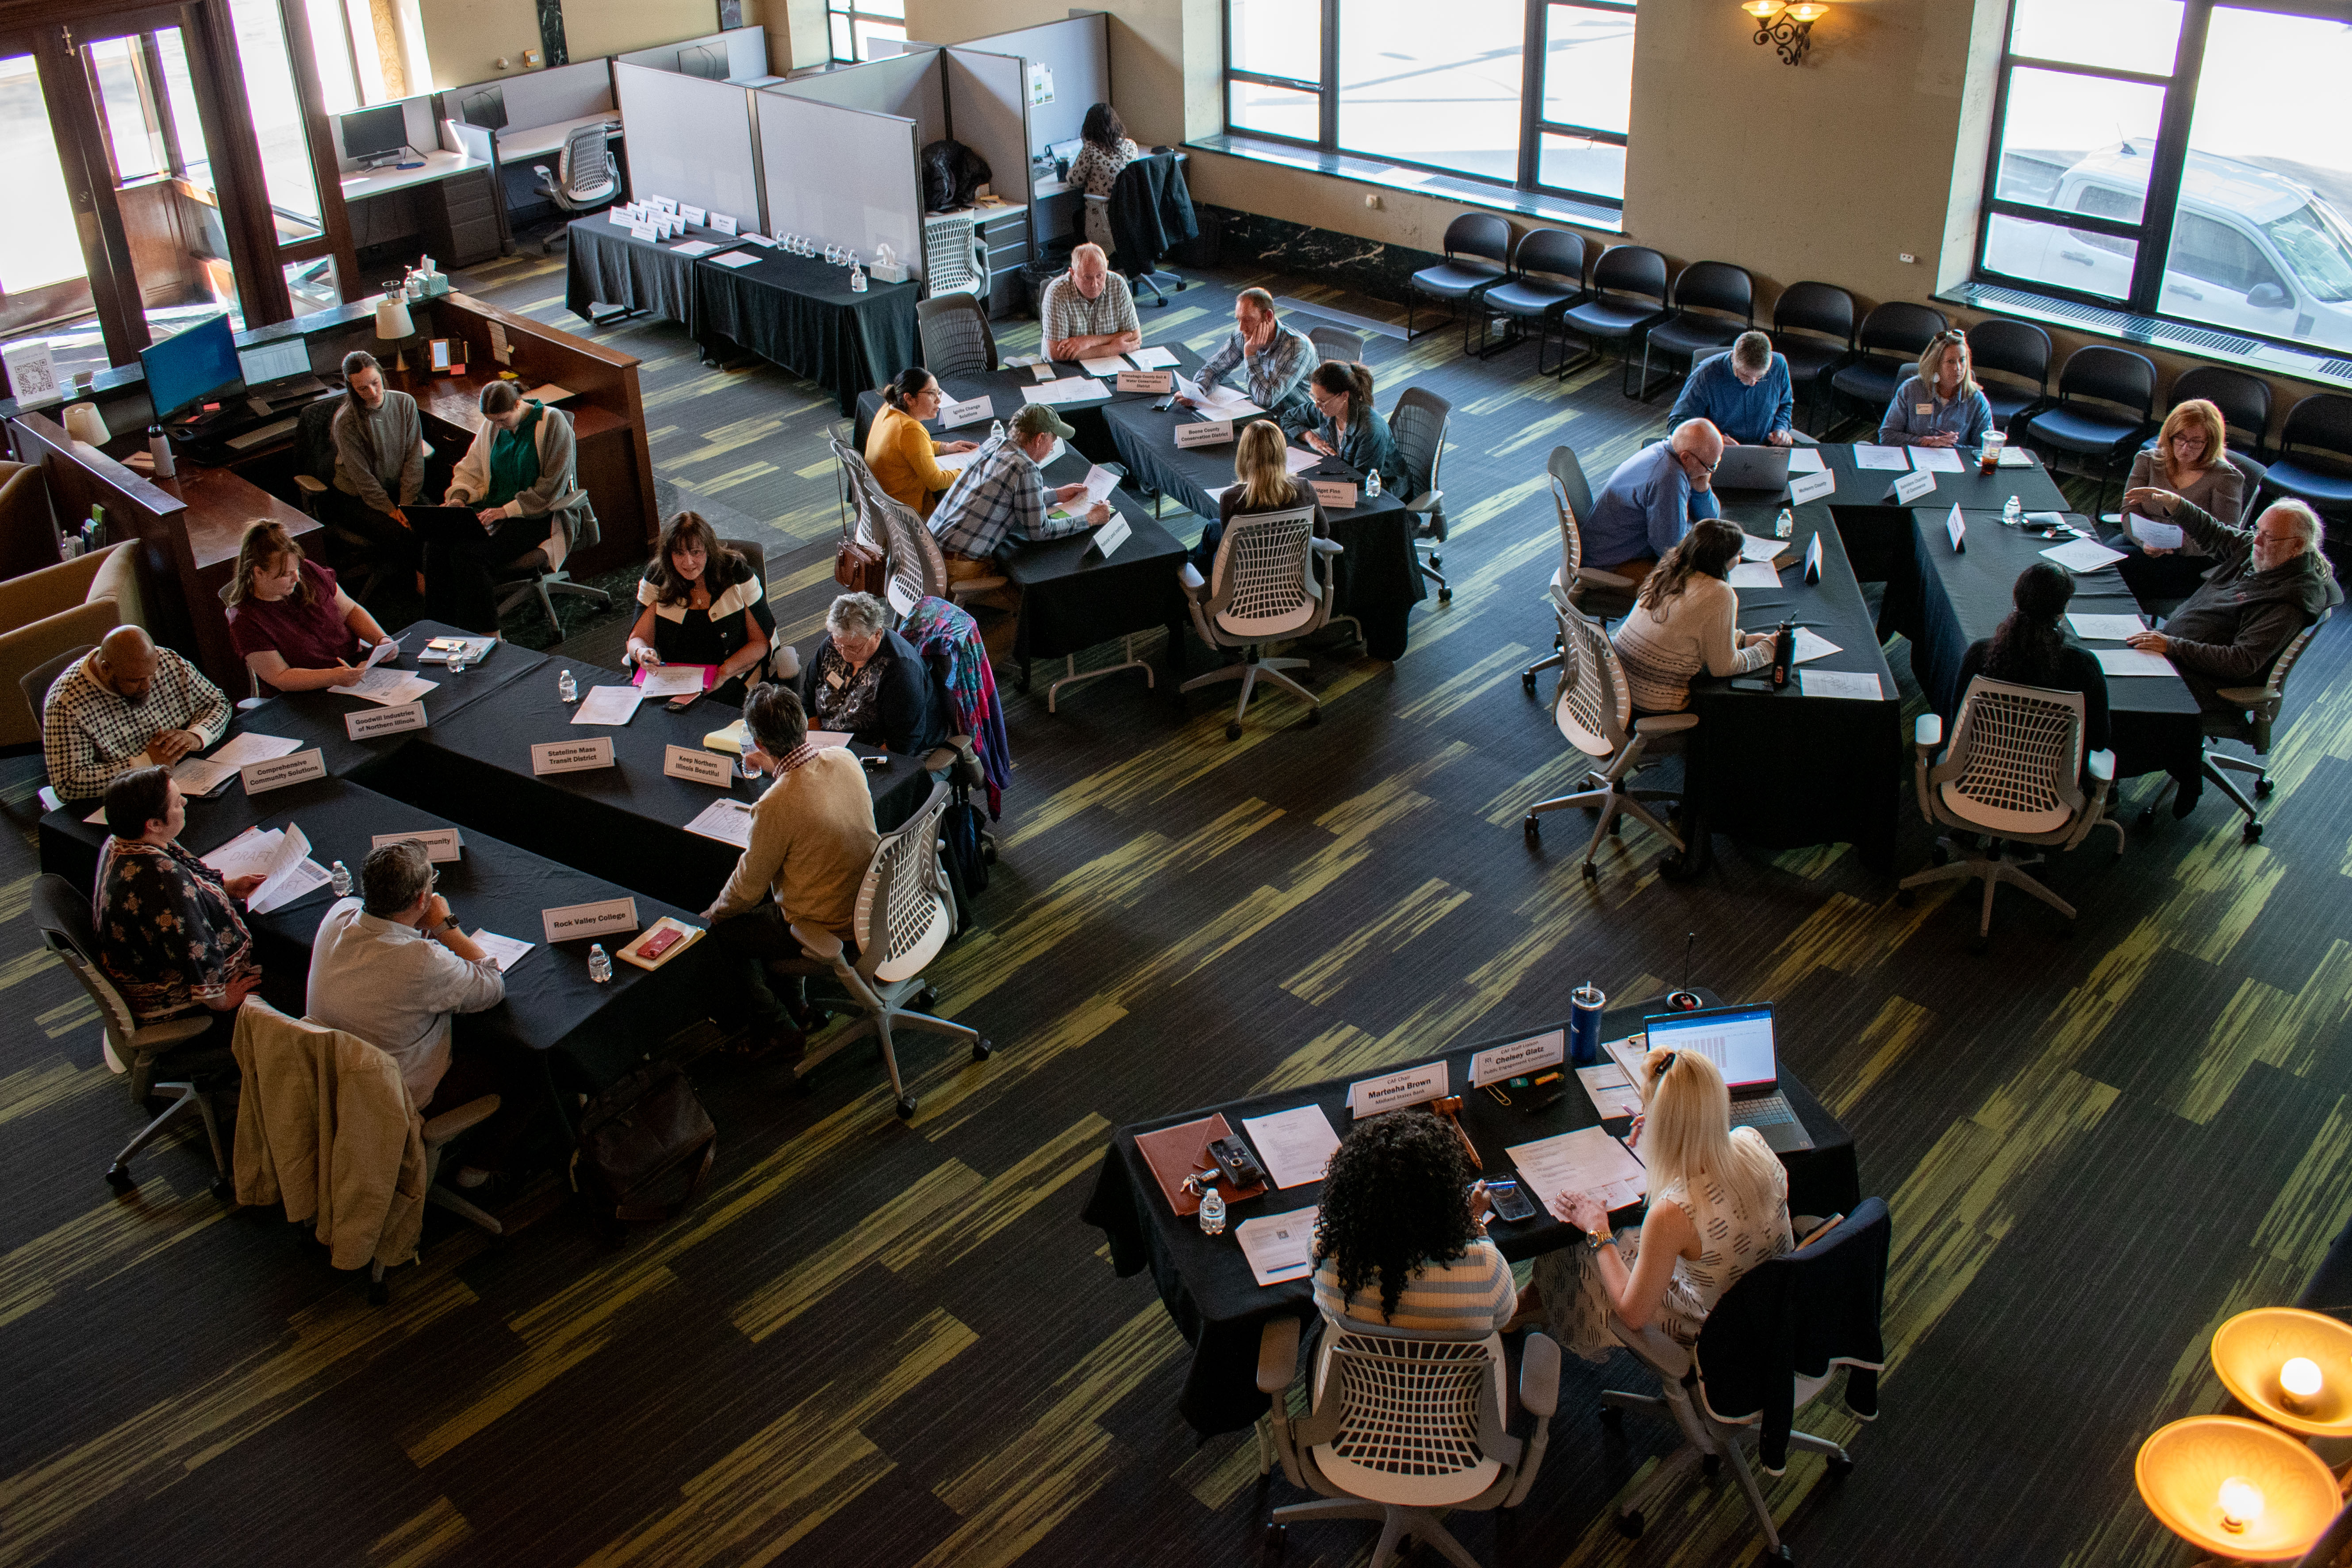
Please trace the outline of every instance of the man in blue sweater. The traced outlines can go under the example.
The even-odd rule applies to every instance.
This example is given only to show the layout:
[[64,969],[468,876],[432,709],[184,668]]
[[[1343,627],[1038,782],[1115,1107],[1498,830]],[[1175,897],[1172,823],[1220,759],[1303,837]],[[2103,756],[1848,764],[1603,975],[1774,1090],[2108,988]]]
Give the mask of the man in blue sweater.
[[1706,419],[1692,419],[1676,426],[1669,438],[1643,448],[1616,469],[1594,502],[1590,518],[1579,520],[1585,560],[1595,567],[1639,581],[1685,534],[1693,521],[1719,515],[1717,501],[1711,492],[1711,477],[1725,450],[1723,436]]
[[1760,331],[1742,332],[1728,351],[1699,362],[1689,374],[1669,416],[1671,425],[1678,426],[1688,420],[1703,418],[1714,424],[1727,443],[1791,445],[1793,400],[1791,377],[1786,360],[1773,351],[1769,338]]

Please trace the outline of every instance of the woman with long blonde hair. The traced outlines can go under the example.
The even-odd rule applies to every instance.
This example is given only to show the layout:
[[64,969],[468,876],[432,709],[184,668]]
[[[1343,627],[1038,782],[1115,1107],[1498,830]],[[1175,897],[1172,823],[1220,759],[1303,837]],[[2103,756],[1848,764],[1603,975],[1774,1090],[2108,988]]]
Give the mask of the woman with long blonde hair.
[[1227,524],[1237,515],[1283,510],[1304,505],[1313,506],[1315,537],[1329,537],[1328,521],[1310,485],[1295,479],[1288,469],[1284,433],[1273,419],[1252,422],[1240,432],[1234,458],[1235,483],[1225,489],[1220,500],[1220,518],[1205,527],[1200,542],[1188,555],[1188,562],[1206,579],[1213,579],[1214,560]]
[[[2203,398],[2185,399],[2168,414],[2155,441],[2137,454],[2126,489],[2157,488],[2182,495],[2219,522],[2237,527],[2243,509],[2243,476],[2226,455],[2226,421],[2216,405]],[[2137,537],[2135,516],[2127,510],[2122,516],[2122,528],[2111,546],[2126,553],[2117,570],[2138,600],[2185,598],[2195,591],[2212,562],[2206,549],[2185,531],[2178,547],[2150,547]]]
[[386,638],[376,620],[337,584],[334,572],[310,560],[280,522],[262,518],[247,528],[226,598],[232,643],[257,680],[271,692],[353,686],[365,672],[361,661],[365,650]]
[[1990,403],[1973,375],[1972,360],[1964,331],[1955,328],[1936,334],[1923,350],[1914,374],[1898,385],[1883,418],[1877,437],[1879,444],[1950,447],[1980,446],[1993,421]]

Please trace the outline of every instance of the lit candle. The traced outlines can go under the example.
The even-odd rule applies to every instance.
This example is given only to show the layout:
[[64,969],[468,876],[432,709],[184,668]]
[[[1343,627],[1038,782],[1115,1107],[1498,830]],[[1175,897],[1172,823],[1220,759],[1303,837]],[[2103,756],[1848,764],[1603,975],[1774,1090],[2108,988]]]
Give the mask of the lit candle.
[[2242,1478],[2231,1477],[2221,1481],[2219,1490],[2219,1502],[2224,1529],[2233,1533],[2242,1532],[2248,1526],[2260,1519],[2264,1506],[2263,1495],[2256,1486]]
[[2290,1409],[2307,1411],[2321,1391],[2323,1380],[2320,1369],[2314,1360],[2296,1356],[2285,1362],[2279,1371],[2279,1381],[2284,1403]]
[[1792,19],[1801,23],[1811,23],[1826,13],[1826,5],[1811,3],[1801,3],[1790,7],[1789,14]]

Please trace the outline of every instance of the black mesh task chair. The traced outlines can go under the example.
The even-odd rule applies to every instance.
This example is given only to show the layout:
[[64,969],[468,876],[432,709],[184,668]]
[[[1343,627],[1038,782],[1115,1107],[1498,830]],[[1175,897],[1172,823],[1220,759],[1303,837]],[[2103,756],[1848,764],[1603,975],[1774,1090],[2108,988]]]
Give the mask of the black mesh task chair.
[[336,569],[340,584],[355,602],[366,605],[377,587],[380,575],[373,541],[340,520],[331,495],[336,463],[331,425],[343,401],[341,397],[322,397],[303,406],[298,416],[294,447],[295,483],[300,504],[319,521],[332,547],[330,563]]
[[2088,345],[2071,353],[2060,373],[2057,402],[2022,423],[2022,438],[2052,458],[2063,455],[2098,464],[2099,490],[2091,510],[2095,513],[2103,508],[2105,487],[2118,460],[2126,461],[2154,429],[2153,413],[2158,380],[2156,365],[2143,354],[2104,345]]
[[1990,405],[1995,427],[2008,432],[2021,417],[2029,417],[2047,402],[2053,346],[2049,333],[2035,324],[1990,317],[1967,331],[1970,363]]
[[[1644,350],[1637,400],[1646,402],[1655,394],[1650,380],[1651,359],[1681,359],[1685,374],[1704,356],[1727,349],[1738,336],[1754,325],[1753,279],[1744,268],[1719,261],[1700,261],[1685,267],[1675,279],[1671,301],[1674,313],[1643,334]],[[1658,385],[1670,384],[1675,378],[1670,373]]]
[[1318,363],[1334,360],[1346,363],[1362,363],[1365,355],[1365,341],[1362,335],[1335,327],[1318,326],[1309,330],[1307,335],[1316,353]]
[[[1948,318],[1939,310],[1906,301],[1890,301],[1872,309],[1855,332],[1855,356],[1832,374],[1831,384],[1834,395],[1861,404],[1874,431],[1903,378],[1914,373],[1918,359],[1930,340],[1948,328]],[[1839,413],[1832,399],[1832,420]]]
[[[1404,388],[1388,418],[1405,479],[1399,501],[1415,516],[1414,535],[1428,543],[1416,545],[1416,563],[1422,574],[1436,584],[1441,603],[1451,601],[1451,589],[1438,569],[1444,564],[1436,548],[1446,537],[1440,474],[1452,404],[1433,392],[1416,386]],[[1418,558],[1426,549],[1427,560]]]
[[2183,373],[2173,384],[2166,404],[2167,414],[2190,399],[2203,399],[2215,405],[2223,416],[2229,445],[2260,458],[2266,453],[2273,395],[2269,383],[2242,372],[2221,366],[2201,365]]
[[1775,349],[1789,364],[1793,396],[1803,404],[1805,423],[1801,426],[1814,434],[1823,377],[1843,364],[1853,353],[1857,310],[1855,298],[1843,288],[1815,281],[1799,281],[1783,289],[1775,302],[1770,337]]
[[921,300],[916,306],[923,366],[936,377],[987,374],[999,369],[998,353],[984,307],[975,296],[956,292]]
[[[1559,228],[1536,228],[1522,236],[1515,247],[1510,278],[1486,289],[1479,299],[1479,340],[1474,353],[1481,359],[1492,358],[1525,341],[1525,322],[1537,322],[1537,373],[1547,374],[1543,352],[1561,310],[1585,298],[1585,246],[1580,235]],[[1489,341],[1489,331],[1496,317],[1503,318],[1507,328],[1502,337]]]
[[532,168],[537,192],[558,208],[561,220],[538,235],[543,255],[550,252],[554,242],[568,237],[568,224],[582,214],[600,211],[619,199],[623,194],[618,162],[609,149],[606,127],[601,121],[573,128],[566,139],[554,172],[542,163]]
[[1632,373],[1631,346],[1634,338],[1662,318],[1669,287],[1665,259],[1659,252],[1645,247],[1621,244],[1605,251],[1593,265],[1587,298],[1565,309],[1559,320],[1564,331],[1584,340],[1588,351],[1577,359],[1563,362],[1558,373],[1564,376],[1601,358],[1611,342],[1620,344],[1625,376]]
[[1419,335],[1413,327],[1414,305],[1423,297],[1448,301],[1449,311],[1456,302],[1475,300],[1482,291],[1507,279],[1511,237],[1508,222],[1493,215],[1464,214],[1451,220],[1444,236],[1444,262],[1415,272],[1408,280],[1407,342]]
[[2291,408],[2283,427],[2277,458],[2269,468],[2266,485],[2272,495],[2299,498],[2312,506],[2329,524],[2331,557],[2342,547],[2337,525],[2352,521],[2352,396],[2323,393],[2304,397]]

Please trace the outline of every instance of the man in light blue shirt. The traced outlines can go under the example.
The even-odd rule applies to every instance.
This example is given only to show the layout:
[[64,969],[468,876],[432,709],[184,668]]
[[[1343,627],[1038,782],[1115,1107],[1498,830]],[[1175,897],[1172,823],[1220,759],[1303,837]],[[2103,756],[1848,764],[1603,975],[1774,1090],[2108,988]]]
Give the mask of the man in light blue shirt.
[[[1276,417],[1312,414],[1302,386],[1318,361],[1309,340],[1278,321],[1272,296],[1264,289],[1249,288],[1239,293],[1235,308],[1236,327],[1225,342],[1202,364],[1196,384],[1205,391],[1213,391],[1236,367],[1244,373],[1244,391],[1250,400]],[[1187,409],[1195,405],[1192,399],[1179,395],[1174,401]]]
[[1647,447],[1620,466],[1596,498],[1589,519],[1580,520],[1584,560],[1592,566],[1639,581],[1683,537],[1693,521],[1720,515],[1711,489],[1711,476],[1723,453],[1723,436],[1706,419],[1692,419],[1676,426],[1668,439]]
[[1671,411],[1670,425],[1677,426],[1690,419],[1703,418],[1715,425],[1727,444],[1792,444],[1793,384],[1786,360],[1773,351],[1769,337],[1759,331],[1743,332],[1727,352],[1706,358],[1695,365]]

